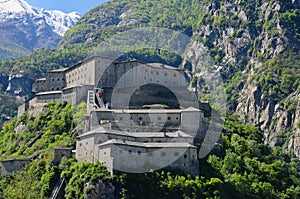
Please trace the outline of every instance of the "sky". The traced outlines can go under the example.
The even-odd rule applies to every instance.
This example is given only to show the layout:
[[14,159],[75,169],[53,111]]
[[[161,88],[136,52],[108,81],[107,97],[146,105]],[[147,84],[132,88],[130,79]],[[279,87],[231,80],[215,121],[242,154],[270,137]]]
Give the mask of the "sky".
[[60,10],[66,13],[72,12],[74,11],[78,12],[82,15],[84,14],[94,7],[99,5],[102,3],[110,1],[108,0],[26,0],[29,4],[35,7],[44,8],[48,10]]

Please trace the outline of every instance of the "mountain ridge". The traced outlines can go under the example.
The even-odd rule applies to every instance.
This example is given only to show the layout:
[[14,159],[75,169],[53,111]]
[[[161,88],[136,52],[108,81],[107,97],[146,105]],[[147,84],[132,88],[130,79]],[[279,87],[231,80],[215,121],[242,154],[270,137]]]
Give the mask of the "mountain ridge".
[[2,0],[0,3],[0,31],[1,35],[0,40],[5,44],[0,46],[0,50],[4,51],[0,59],[8,59],[16,57],[16,53],[10,52],[9,49],[18,51],[19,55],[23,55],[35,49],[42,48],[53,48],[57,46],[65,32],[71,27],[75,25],[80,17],[79,13],[73,12],[67,14],[57,10],[47,10],[40,8],[33,7],[23,0]]

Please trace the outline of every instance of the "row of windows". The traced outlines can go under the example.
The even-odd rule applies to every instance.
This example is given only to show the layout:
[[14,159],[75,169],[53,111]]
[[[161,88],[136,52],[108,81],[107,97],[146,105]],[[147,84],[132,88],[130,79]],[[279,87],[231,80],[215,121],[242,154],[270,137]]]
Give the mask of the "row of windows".
[[[52,81],[56,81],[55,80],[55,78],[52,78]],[[59,79],[61,78],[57,78],[56,80],[59,81],[61,80]],[[64,78],[61,79],[63,81],[66,79]]]
[[[63,95],[62,99],[65,100],[67,100],[71,98],[75,97],[75,94],[71,94],[67,95]],[[81,146],[81,145],[80,144],[80,146]]]
[[[153,156],[155,154],[153,152],[149,152],[148,154],[149,156]],[[161,152],[161,156],[163,157],[167,155],[166,154],[165,152]],[[139,150],[134,153],[137,153],[139,155],[143,152]],[[176,152],[175,151],[174,156],[179,156],[179,154],[180,153]],[[131,154],[134,152],[132,150],[128,150],[128,153]],[[184,154],[184,158],[186,159],[187,158],[187,154]],[[123,149],[122,151],[120,148],[119,153],[123,153]],[[106,152],[103,153],[106,154]]]
[[[154,80],[151,78],[149,78],[149,81],[152,82]],[[160,81],[158,80],[156,80],[156,83],[160,83]],[[145,75],[144,80],[147,80],[147,77]],[[173,80],[173,84],[176,85],[176,82],[174,81]],[[164,81],[165,84],[169,83],[167,82],[169,81]]]
[[[143,120],[143,117],[138,117],[138,120],[141,121]],[[171,120],[171,117],[169,116],[168,115],[167,120]],[[161,117],[157,117],[158,120],[162,120],[162,118]],[[123,120],[123,117],[119,117],[119,120]],[[177,120],[179,120],[179,117],[174,118]],[[130,117],[130,120],[133,120],[133,117]]]
[[83,69],[83,67],[79,67],[79,68],[72,71],[66,74],[66,76],[67,78],[72,76],[76,76],[77,74],[81,74],[83,72],[87,70],[87,66],[86,65]]
[[[51,89],[52,91],[57,90],[57,91],[61,89],[59,87],[55,88],[57,89],[53,88]],[[61,87],[62,90],[63,87]]]
[[47,81],[45,80],[38,80],[35,82],[40,83],[45,83]]
[[79,76],[76,78],[67,78],[67,83],[70,84],[75,82],[73,81],[75,81],[78,80],[76,81],[85,80],[82,82],[86,83],[86,76],[88,75],[85,74],[80,76]]
[[46,100],[44,101],[51,100],[56,100],[59,98],[54,96],[52,97],[46,97],[42,96],[44,97],[37,97],[37,100],[41,101]]
[[[174,72],[173,77],[176,77],[178,75],[175,73]],[[168,76],[168,73],[165,72],[164,75],[167,76]],[[154,71],[152,71],[149,73],[154,74]],[[148,69],[145,69],[145,72],[148,72]],[[159,75],[159,72],[156,72],[156,75]],[[142,71],[141,70],[141,72],[142,72]]]

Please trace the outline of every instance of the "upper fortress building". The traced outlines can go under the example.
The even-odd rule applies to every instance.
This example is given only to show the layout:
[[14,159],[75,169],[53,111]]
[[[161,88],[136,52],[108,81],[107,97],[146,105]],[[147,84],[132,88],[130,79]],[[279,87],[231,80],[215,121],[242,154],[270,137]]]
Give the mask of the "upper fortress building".
[[180,169],[184,172],[197,175],[199,171],[198,166],[197,150],[196,146],[205,134],[206,127],[203,113],[199,108],[199,103],[195,93],[189,90],[189,85],[184,70],[157,63],[142,63],[136,60],[123,62],[118,62],[106,57],[94,56],[72,67],[54,70],[47,72],[46,77],[35,81],[32,86],[34,97],[19,108],[18,113],[20,115],[31,107],[40,107],[45,103],[60,100],[74,105],[83,101],[87,102],[87,113],[84,117],[84,125],[82,133],[77,137],[76,152],[76,157],[78,161],[102,162],[112,173],[116,170],[131,172],[144,172],[167,167],[173,169]]

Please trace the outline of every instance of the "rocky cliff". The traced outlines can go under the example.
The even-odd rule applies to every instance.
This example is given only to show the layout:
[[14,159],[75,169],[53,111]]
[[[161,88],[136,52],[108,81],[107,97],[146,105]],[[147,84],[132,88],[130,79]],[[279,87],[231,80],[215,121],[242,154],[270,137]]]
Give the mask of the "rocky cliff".
[[215,64],[221,66],[222,75],[227,85],[226,89],[228,96],[228,101],[231,110],[242,116],[246,122],[254,124],[265,132],[265,142],[273,146],[282,146],[293,151],[296,156],[300,157],[299,132],[299,107],[300,92],[299,79],[299,58],[300,40],[299,23],[300,1],[248,1],[234,1],[208,2],[203,4],[203,16],[200,24],[196,29],[194,33],[195,38],[202,42],[204,45],[210,49],[210,53],[214,60]]

